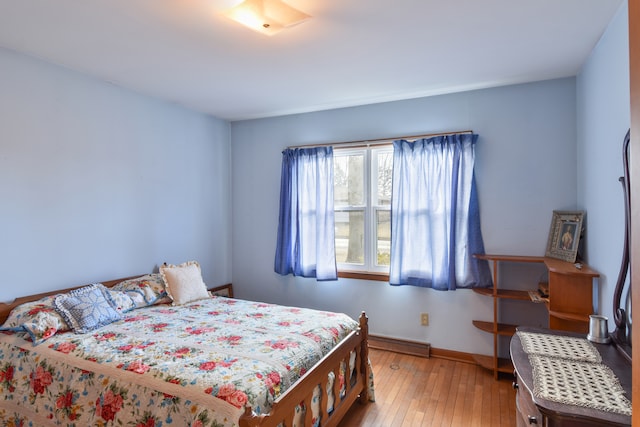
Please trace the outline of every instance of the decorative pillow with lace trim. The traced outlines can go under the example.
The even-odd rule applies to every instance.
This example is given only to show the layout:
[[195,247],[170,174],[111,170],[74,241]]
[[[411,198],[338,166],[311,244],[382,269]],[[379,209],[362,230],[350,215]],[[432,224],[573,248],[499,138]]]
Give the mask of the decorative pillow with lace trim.
[[173,301],[173,305],[181,305],[206,298],[210,298],[207,288],[202,278],[200,266],[196,261],[190,261],[179,265],[164,265],[160,267],[160,272],[165,282],[168,295]]
[[113,322],[121,318],[121,314],[116,308],[117,306],[109,292],[102,284],[93,284],[88,286],[59,295],[54,299],[54,304],[58,312],[76,333],[86,333],[105,325]]

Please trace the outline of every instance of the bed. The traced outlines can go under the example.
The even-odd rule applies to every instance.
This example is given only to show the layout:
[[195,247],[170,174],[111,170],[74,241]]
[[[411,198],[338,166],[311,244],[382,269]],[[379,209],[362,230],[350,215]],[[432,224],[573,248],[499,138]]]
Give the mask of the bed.
[[[128,425],[143,427],[175,426],[248,427],[336,426],[355,401],[366,402],[373,399],[373,378],[368,361],[367,340],[367,319],[363,312],[358,321],[342,314],[242,300],[208,294],[175,305],[182,296],[164,286],[166,277],[150,274],[18,299],[0,306],[0,323],[4,324],[0,338],[0,424],[10,426],[32,425],[99,426]],[[104,298],[117,314],[97,314],[85,325],[65,316],[81,308],[78,301]]]

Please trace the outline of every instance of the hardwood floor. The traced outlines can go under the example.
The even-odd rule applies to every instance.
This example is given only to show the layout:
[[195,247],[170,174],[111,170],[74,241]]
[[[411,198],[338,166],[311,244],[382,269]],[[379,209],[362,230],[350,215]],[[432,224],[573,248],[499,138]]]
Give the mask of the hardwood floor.
[[374,374],[376,401],[365,405],[355,404],[339,425],[339,427],[406,427],[429,426],[466,427],[511,427],[516,425],[515,392],[512,388],[512,380],[506,376],[496,382],[491,372],[472,364],[434,358],[424,358],[380,350],[371,349],[369,354]]

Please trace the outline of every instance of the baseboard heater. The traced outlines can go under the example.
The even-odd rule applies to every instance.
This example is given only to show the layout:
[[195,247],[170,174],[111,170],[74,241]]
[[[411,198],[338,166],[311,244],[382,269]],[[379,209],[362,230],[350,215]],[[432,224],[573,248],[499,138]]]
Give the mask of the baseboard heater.
[[384,350],[421,357],[429,358],[431,347],[429,343],[403,340],[375,335],[369,335],[368,339],[369,347],[376,349]]

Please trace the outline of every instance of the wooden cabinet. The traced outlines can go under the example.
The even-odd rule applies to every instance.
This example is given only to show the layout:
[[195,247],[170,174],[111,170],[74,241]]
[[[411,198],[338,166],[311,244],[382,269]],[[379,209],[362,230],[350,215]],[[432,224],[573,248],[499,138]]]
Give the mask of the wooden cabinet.
[[549,274],[549,296],[547,305],[549,312],[549,329],[571,331],[587,334],[589,326],[589,315],[593,314],[593,279],[600,275],[585,264],[579,270],[574,264],[551,258],[543,258]]
[[499,322],[499,300],[504,299],[510,299],[526,301],[532,301],[529,291],[510,289],[506,283],[501,283],[501,279],[499,272],[500,263],[535,263],[544,264],[548,273],[548,297],[543,299],[548,311],[548,322],[551,329],[588,333],[589,315],[593,313],[593,279],[600,275],[583,263],[580,268],[571,263],[547,257],[503,255],[476,255],[477,258],[490,261],[493,274],[493,288],[474,288],[475,292],[493,298],[493,321],[474,320],[472,324],[482,331],[493,334],[494,347],[492,356],[474,355],[474,359],[477,364],[493,371],[495,379],[502,372],[512,374],[513,366],[509,358],[500,358],[498,352],[499,336],[513,336],[517,325]]

